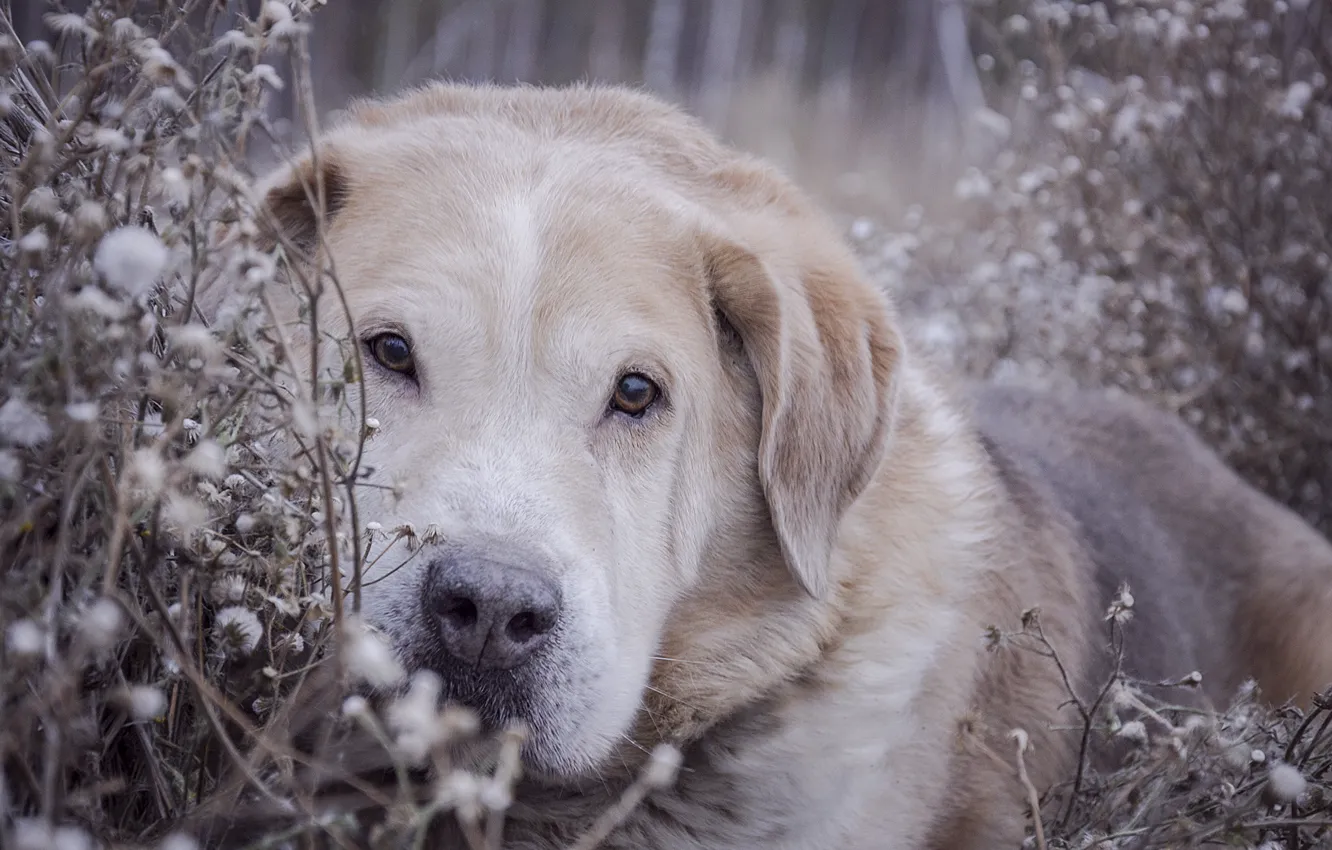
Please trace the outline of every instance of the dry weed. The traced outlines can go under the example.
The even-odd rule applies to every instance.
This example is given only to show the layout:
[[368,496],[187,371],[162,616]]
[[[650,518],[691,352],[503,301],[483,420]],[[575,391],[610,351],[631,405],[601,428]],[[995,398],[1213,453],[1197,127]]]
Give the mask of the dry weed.
[[[306,135],[318,137],[304,52],[311,9],[270,1],[251,19],[220,3],[190,0],[145,13],[137,3],[95,0],[81,13],[52,4],[49,41],[23,44],[0,22],[0,375],[0,628],[0,847],[77,849],[92,844],[189,848],[194,837],[260,846],[418,846],[446,819],[472,847],[497,847],[503,816],[513,802],[521,728],[484,739],[467,713],[436,705],[430,675],[407,678],[357,616],[360,566],[409,528],[385,530],[355,515],[361,441],[375,427],[359,407],[357,348],[298,373],[269,306],[283,292],[312,307],[341,295],[331,268],[311,277],[259,215],[248,166],[254,146],[284,146],[265,116],[269,97],[295,97]],[[962,216],[938,222],[918,213],[894,231],[860,220],[851,229],[872,270],[924,318],[922,339],[969,373],[1112,381],[1175,403],[1252,479],[1329,528],[1332,407],[1327,171],[1331,165],[1327,22],[1308,4],[1278,1],[1030,3],[979,13],[977,27],[990,46],[994,93],[1017,92],[1012,119],[982,114],[1003,153],[958,183]],[[1081,737],[1131,743],[1128,762],[1112,771],[1088,762],[1042,802],[1042,842],[1052,847],[1160,847],[1223,841],[1302,848],[1328,843],[1332,710],[1260,712],[1249,693],[1228,708],[1200,716],[1153,700],[1119,673],[1101,695],[1080,695]],[[617,809],[578,842],[587,847],[629,806],[673,775],[677,754],[664,749]],[[218,285],[253,293],[247,305],[206,326],[196,308],[199,294]],[[1050,651],[1033,618],[1008,651]],[[278,433],[296,450],[275,451]]]

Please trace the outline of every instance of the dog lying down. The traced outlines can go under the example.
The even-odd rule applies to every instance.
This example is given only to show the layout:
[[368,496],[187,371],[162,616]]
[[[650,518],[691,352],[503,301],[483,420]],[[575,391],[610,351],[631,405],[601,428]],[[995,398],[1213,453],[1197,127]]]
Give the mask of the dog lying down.
[[[510,812],[506,847],[557,848],[582,831],[663,741],[681,746],[684,765],[673,787],[655,792],[604,845],[619,848],[1016,848],[1030,817],[1014,770],[959,742],[964,728],[1007,755],[1010,729],[1027,731],[1029,779],[1041,790],[1071,773],[1077,736],[1055,730],[1067,692],[1056,667],[1034,653],[986,652],[987,626],[1012,630],[1032,607],[1076,687],[1086,693],[1108,673],[1104,615],[1122,581],[1137,599],[1127,635],[1128,672],[1152,682],[1202,671],[1202,697],[1222,704],[1251,676],[1269,701],[1305,700],[1332,681],[1332,547],[1294,514],[1242,482],[1176,419],[1133,400],[988,387],[949,391],[911,352],[889,299],[868,281],[834,225],[774,168],[724,146],[698,123],[660,100],[619,88],[539,89],[436,84],[387,100],[358,103],[310,156],[270,176],[263,197],[290,246],[309,249],[317,228],[309,187],[323,185],[327,243],[365,354],[367,409],[381,424],[364,453],[382,487],[362,491],[361,517],[439,530],[419,551],[380,558],[365,577],[364,609],[411,668],[437,672],[447,697],[472,707],[493,728],[518,718],[528,725],[526,798]],[[328,302],[324,328],[346,330],[341,311]]]

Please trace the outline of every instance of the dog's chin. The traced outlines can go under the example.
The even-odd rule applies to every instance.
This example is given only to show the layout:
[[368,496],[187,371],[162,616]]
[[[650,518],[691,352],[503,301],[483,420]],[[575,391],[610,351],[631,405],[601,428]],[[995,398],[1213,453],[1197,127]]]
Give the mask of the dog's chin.
[[533,731],[522,751],[522,758],[525,776],[531,780],[545,785],[562,785],[599,775],[598,765],[600,761],[574,748]]
[[[548,787],[575,787],[589,781],[601,781],[614,774],[626,771],[627,763],[616,757],[617,749],[613,746],[597,747],[586,749],[570,743],[570,734],[567,729],[533,726],[525,721],[526,734],[520,753],[523,777],[526,782]],[[488,775],[494,772],[501,759],[502,736],[496,735],[491,727],[483,725],[481,734],[456,743],[450,750],[450,759],[454,767],[479,775]]]

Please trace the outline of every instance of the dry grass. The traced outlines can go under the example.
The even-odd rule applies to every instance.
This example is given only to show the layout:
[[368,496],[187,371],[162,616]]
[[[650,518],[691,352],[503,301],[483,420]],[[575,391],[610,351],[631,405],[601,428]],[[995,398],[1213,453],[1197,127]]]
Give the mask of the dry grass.
[[[234,844],[416,847],[448,823],[472,846],[493,846],[512,797],[521,729],[481,742],[467,713],[434,706],[431,678],[418,675],[398,698],[362,696],[366,685],[403,681],[381,643],[356,620],[359,569],[390,539],[416,533],[360,523],[354,511],[360,440],[373,425],[344,392],[361,374],[355,350],[298,375],[269,319],[271,300],[286,292],[309,306],[340,294],[333,276],[302,276],[291,244],[274,244],[253,200],[248,166],[254,146],[283,145],[264,117],[268,97],[293,97],[308,135],[317,135],[305,59],[308,10],[274,3],[228,32],[216,4],[196,0],[153,16],[107,0],[81,15],[52,13],[50,42],[22,45],[0,26],[0,375],[0,612],[4,662],[0,669],[0,847],[80,849],[93,840],[125,846],[191,846],[176,830]],[[916,314],[923,343],[964,371],[1033,381],[1116,382],[1180,408],[1252,480],[1332,530],[1332,278],[1329,274],[1332,148],[1328,23],[1276,2],[1118,3],[1109,8],[1032,1],[977,12],[978,36],[990,47],[995,102],[1016,91],[1009,121],[982,115],[1001,154],[963,177],[957,197],[891,220],[858,219],[849,228],[870,269]],[[1187,712],[1117,674],[1098,694],[1074,694],[1084,722],[1068,734],[1119,744],[1127,760],[1110,768],[1090,760],[1042,801],[1040,842],[1050,847],[1281,846],[1292,849],[1332,845],[1332,707],[1325,698],[1311,713],[1259,710],[1250,692],[1214,712]],[[194,308],[197,293],[216,285],[252,291],[251,306],[205,328]],[[1050,652],[1033,614],[1019,635],[994,635],[997,651]],[[671,779],[675,753],[663,749],[624,805]],[[762,108],[736,118],[733,136],[762,131]],[[825,158],[818,141],[791,136],[794,152]],[[272,450],[279,431],[298,449],[290,455]],[[573,843],[587,847],[617,812]],[[1132,622],[1110,618],[1111,644]],[[297,75],[284,81],[273,70],[289,60]]]

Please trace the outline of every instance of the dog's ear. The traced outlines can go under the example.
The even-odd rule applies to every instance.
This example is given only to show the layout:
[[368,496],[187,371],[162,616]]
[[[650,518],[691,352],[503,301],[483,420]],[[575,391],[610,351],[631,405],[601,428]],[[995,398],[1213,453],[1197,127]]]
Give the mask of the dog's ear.
[[307,152],[294,162],[281,166],[259,183],[265,227],[264,238],[272,245],[283,237],[307,256],[313,254],[321,224],[326,225],[344,205],[348,191],[347,176],[334,150],[320,150],[318,157]]
[[[263,250],[271,250],[280,242],[295,249],[294,261],[305,261],[313,256],[322,223],[326,225],[345,205],[348,189],[346,174],[332,151],[323,150],[317,158],[309,152],[302,153],[299,158],[275,168],[256,183],[257,207],[257,245]],[[221,282],[225,279],[217,276],[196,289],[196,309],[209,321],[214,320],[227,299],[238,293]],[[233,219],[214,222],[216,239],[222,242],[238,232],[237,220]],[[321,190],[323,194],[323,211],[318,213]]]
[[[771,262],[731,238],[706,235],[705,254],[715,307],[740,337],[757,378],[762,402],[758,471],[785,560],[804,590],[819,599],[829,592],[829,562],[843,514],[871,481],[885,453],[895,406],[896,378],[901,346],[888,300],[861,280],[855,262],[838,248],[811,246],[807,253],[785,251]],[[796,234],[797,241],[810,239],[808,234]]]

